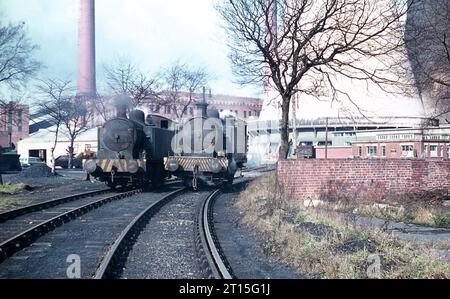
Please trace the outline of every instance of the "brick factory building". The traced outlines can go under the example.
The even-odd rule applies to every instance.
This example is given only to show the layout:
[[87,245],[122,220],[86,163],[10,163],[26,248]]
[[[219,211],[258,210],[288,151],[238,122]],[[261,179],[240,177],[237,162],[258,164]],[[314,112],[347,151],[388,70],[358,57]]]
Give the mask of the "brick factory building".
[[29,106],[16,103],[17,102],[11,102],[0,106],[0,147],[17,147],[18,142],[28,137],[29,133],[29,122],[28,118],[29,112]]
[[352,143],[352,153],[354,157],[359,157],[364,159],[373,158],[385,158],[389,159],[402,158],[431,159],[439,159],[441,160],[450,159],[450,125],[418,129],[384,130],[361,132],[357,133],[357,140]]
[[[295,158],[294,149],[298,146],[305,146],[314,147],[315,151],[315,158],[323,160],[326,156],[330,159],[344,159],[353,158],[358,156],[354,149],[354,145],[358,142],[374,141],[381,132],[393,132],[394,137],[399,132],[411,130],[417,132],[430,125],[430,120],[426,118],[414,117],[390,117],[386,118],[380,118],[370,121],[363,118],[332,118],[298,119],[295,123],[291,121],[290,128],[290,139],[292,143],[291,154],[291,158]],[[249,127],[248,130],[250,137],[250,155],[249,160],[255,164],[272,164],[278,162],[278,150],[280,145],[279,120],[252,120],[248,122]],[[448,127],[442,127],[443,135],[447,134]],[[439,127],[432,127],[434,131],[439,130]]]
[[[258,98],[245,97],[225,95],[215,95],[210,93],[206,98],[209,109],[216,109],[222,113],[232,114],[241,119],[246,120],[253,117],[259,117],[262,109],[262,100]],[[194,116],[195,107],[196,101],[203,98],[203,93],[196,93],[192,94],[193,100],[189,103],[189,93],[181,93],[181,103],[164,105],[156,104],[151,101],[150,100],[143,104],[141,108],[148,108],[148,112],[158,114],[171,119],[177,119],[176,113],[174,113],[175,105],[179,109],[187,104],[187,109],[184,118],[188,118]]]
[[[206,98],[209,109],[216,109],[221,113],[229,115],[232,114],[243,120],[248,120],[259,116],[262,108],[262,100],[258,98],[243,97],[226,95],[215,95],[210,93]],[[181,93],[180,99],[178,103],[165,104],[164,92],[160,97],[162,98],[157,101],[152,99],[143,100],[142,103],[135,109],[141,109],[147,114],[152,114],[162,116],[174,120],[178,119],[175,109],[180,111],[187,105],[186,111],[182,118],[184,119],[189,118],[194,116],[195,106],[198,100],[202,99],[205,96],[201,93],[195,93],[191,95],[192,101],[189,100],[189,93]],[[99,113],[96,113],[94,124],[97,126],[102,126],[106,118],[107,120],[115,117],[117,113],[115,101],[123,95],[117,95],[104,98],[105,105],[104,117],[100,116]],[[131,105],[128,109],[132,109]]]

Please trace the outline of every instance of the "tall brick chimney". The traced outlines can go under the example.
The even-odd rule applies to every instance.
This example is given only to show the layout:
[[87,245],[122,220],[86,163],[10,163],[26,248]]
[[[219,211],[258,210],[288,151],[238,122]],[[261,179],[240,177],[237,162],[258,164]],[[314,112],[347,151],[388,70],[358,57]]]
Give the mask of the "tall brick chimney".
[[96,95],[96,70],[95,47],[95,0],[79,0],[79,6],[80,4],[78,27],[78,59],[77,66],[78,64],[77,79],[77,96],[85,96],[90,97]]

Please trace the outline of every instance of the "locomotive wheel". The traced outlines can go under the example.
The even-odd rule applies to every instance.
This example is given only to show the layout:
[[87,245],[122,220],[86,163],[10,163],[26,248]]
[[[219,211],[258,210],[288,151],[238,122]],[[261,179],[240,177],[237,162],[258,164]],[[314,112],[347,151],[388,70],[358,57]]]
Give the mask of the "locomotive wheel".
[[152,186],[151,182],[146,180],[146,182],[145,180],[142,184],[142,188],[144,191],[145,192],[150,192],[152,188]]
[[164,170],[162,165],[157,165],[152,169],[151,180],[152,187],[156,189],[161,187],[164,184],[165,178]]
[[188,188],[192,188],[192,179],[186,178],[184,178],[183,181],[183,185]]
[[115,190],[117,188],[117,184],[116,183],[108,182],[107,181],[107,186],[113,190]]

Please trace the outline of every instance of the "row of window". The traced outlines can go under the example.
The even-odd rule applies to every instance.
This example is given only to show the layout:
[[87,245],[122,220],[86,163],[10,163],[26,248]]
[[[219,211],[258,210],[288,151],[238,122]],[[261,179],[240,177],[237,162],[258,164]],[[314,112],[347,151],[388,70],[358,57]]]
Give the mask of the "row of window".
[[344,133],[334,133],[334,136],[339,137],[351,137],[356,136],[356,132],[346,132]]
[[[424,157],[429,157],[434,158],[439,157],[438,153],[439,145],[425,145],[423,151]],[[402,155],[406,155],[406,157],[414,157],[415,153],[414,152],[414,145],[401,145]],[[376,157],[378,154],[378,146],[366,146],[366,157]],[[381,153],[381,157],[387,157],[387,150],[386,146],[381,146],[380,149]],[[363,147],[358,145],[358,156],[361,157],[363,156]],[[440,145],[440,150],[441,156],[445,156],[444,149],[444,145]],[[447,148],[447,155],[450,159],[450,143]],[[391,153],[395,153],[398,151],[394,148],[391,148]]]
[[[175,113],[175,107],[169,106],[164,106],[163,113],[167,115],[171,115],[171,114]],[[259,112],[249,111],[244,111],[244,113],[243,117],[245,118],[255,116],[259,116],[260,114]],[[151,105],[151,111],[154,113],[161,113],[161,106],[157,105]],[[187,114],[191,116],[195,115],[194,114],[194,108],[192,107],[188,107],[186,113]],[[235,109],[234,113],[239,117],[239,111]],[[224,109],[220,109],[220,112],[224,112]]]
[[[12,131],[14,126],[14,111],[10,110],[9,110],[7,114],[7,123],[6,123],[8,131]],[[18,110],[17,113],[17,127],[19,132],[22,132],[23,128],[23,112],[22,110]]]
[[[165,115],[171,115],[175,113],[176,111],[174,106],[151,105],[150,105],[150,111],[153,113],[161,113]],[[260,116],[260,112],[254,111],[243,111],[243,118],[246,118],[254,116],[258,117]],[[185,113],[185,115],[192,116],[194,115],[194,108],[192,107],[188,107]],[[106,114],[106,118],[110,118],[114,116],[114,111],[112,110],[108,110]],[[238,110],[236,110],[231,112],[235,113],[237,117],[238,117],[242,116],[242,115],[240,115]],[[224,112],[224,109],[220,109],[219,112]]]
[[[378,146],[366,146],[366,156],[370,157],[374,157],[378,155]],[[401,147],[402,153],[406,153],[408,156],[413,155],[414,151],[414,147],[411,145],[402,145]],[[382,146],[380,148],[382,158],[387,156],[387,148],[386,146]],[[362,158],[363,152],[363,148],[362,146],[358,146],[358,156]],[[391,148],[391,153],[396,153],[397,150],[395,148]]]

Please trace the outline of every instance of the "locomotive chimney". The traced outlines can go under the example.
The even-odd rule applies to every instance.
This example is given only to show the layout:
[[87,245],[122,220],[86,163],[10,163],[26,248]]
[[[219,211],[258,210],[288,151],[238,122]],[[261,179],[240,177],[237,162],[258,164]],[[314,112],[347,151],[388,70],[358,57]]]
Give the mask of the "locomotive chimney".
[[132,99],[128,96],[125,94],[118,94],[112,98],[112,105],[115,107],[116,111],[116,117],[119,118],[127,118],[127,112],[131,107]]
[[202,117],[206,118],[207,116],[207,107],[208,105],[206,101],[206,89],[207,88],[203,87],[203,98],[196,103],[196,112],[195,116],[198,117]]
[[92,97],[96,96],[96,70],[95,47],[95,0],[80,0],[79,3],[78,37],[78,59],[77,82],[77,96]]

